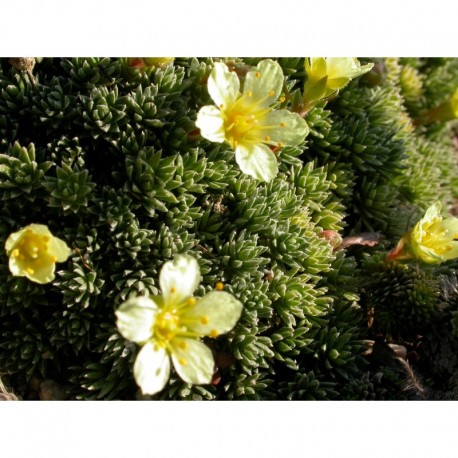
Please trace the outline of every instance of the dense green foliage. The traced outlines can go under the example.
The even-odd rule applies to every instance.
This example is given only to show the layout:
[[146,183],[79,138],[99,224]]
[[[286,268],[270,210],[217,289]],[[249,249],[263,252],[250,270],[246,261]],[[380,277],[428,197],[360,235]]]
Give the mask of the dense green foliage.
[[[42,286],[10,274],[5,250],[0,250],[0,378],[23,399],[37,398],[41,381],[49,378],[64,388],[65,396],[72,399],[141,399],[131,368],[139,347],[119,336],[113,312],[132,294],[159,294],[158,275],[163,264],[181,252],[197,257],[204,278],[195,295],[200,296],[214,288],[218,280],[245,305],[242,317],[232,332],[206,342],[214,352],[217,368],[212,385],[190,386],[174,375],[157,399],[373,399],[452,398],[458,397],[458,289],[454,261],[435,267],[386,263],[386,254],[434,201],[439,200],[451,211],[458,193],[457,122],[416,125],[418,114],[443,102],[458,86],[458,59],[377,59],[371,72],[353,81],[332,100],[318,105],[305,116],[311,132],[301,146],[284,148],[279,155],[280,174],[266,184],[241,173],[230,146],[204,140],[194,125],[199,108],[210,103],[206,82],[212,67],[213,59],[175,59],[172,65],[146,70],[130,67],[126,59],[94,58],[53,59],[39,59],[31,72],[12,65],[8,59],[0,59],[0,244],[3,248],[8,235],[31,223],[45,224],[73,249],[71,259],[57,266],[56,281]],[[281,58],[290,109],[305,83],[304,59]],[[325,235],[334,231],[345,237],[374,231],[384,235],[381,243],[336,249]],[[261,59],[224,59],[236,69],[255,64]]]

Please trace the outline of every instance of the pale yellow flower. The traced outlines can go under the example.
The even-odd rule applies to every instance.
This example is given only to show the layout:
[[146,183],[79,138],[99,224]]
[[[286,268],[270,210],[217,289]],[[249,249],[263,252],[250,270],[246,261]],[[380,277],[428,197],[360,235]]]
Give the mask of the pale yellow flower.
[[371,70],[374,64],[372,63],[361,66],[360,62],[355,58],[339,58],[330,57],[326,58],[320,57],[315,58],[305,58],[305,68],[307,76],[307,80],[305,84],[303,97],[305,105],[308,105],[327,98],[336,93],[343,88],[353,79]]
[[202,136],[213,142],[227,142],[235,151],[235,158],[242,172],[260,180],[268,181],[274,178],[278,172],[277,159],[271,148],[281,148],[285,146],[295,146],[303,142],[310,130],[302,117],[285,109],[276,109],[284,100],[281,96],[284,80],[282,69],[278,63],[266,58],[248,72],[245,78],[242,92],[240,87],[241,83],[236,73],[230,71],[224,63],[216,63],[208,81],[208,91],[216,105],[203,106],[198,113],[196,125],[200,130]]
[[458,218],[454,217],[443,218],[440,214],[441,212],[441,204],[439,201],[428,208],[423,218],[418,221],[414,228],[401,239],[395,249],[390,253],[389,258],[396,260],[406,260],[415,259],[432,264],[443,262],[458,257]]
[[161,271],[159,279],[162,295],[158,297],[138,297],[127,300],[116,311],[118,329],[122,336],[142,346],[134,365],[134,378],[144,394],[155,394],[163,389],[170,376],[171,360],[177,373],[185,382],[193,384],[207,384],[211,382],[214,369],[214,360],[211,350],[199,340],[202,336],[216,337],[231,330],[241,316],[243,306],[235,297],[225,291],[212,291],[200,299],[192,296],[200,281],[200,271],[197,261],[189,256],[179,255],[172,261],[166,262]]
[[41,284],[48,283],[54,280],[55,262],[65,262],[70,255],[71,251],[64,241],[52,235],[47,226],[39,224],[30,224],[30,225],[10,235],[5,243],[5,247],[9,260],[9,269],[14,276],[24,276],[33,281]]

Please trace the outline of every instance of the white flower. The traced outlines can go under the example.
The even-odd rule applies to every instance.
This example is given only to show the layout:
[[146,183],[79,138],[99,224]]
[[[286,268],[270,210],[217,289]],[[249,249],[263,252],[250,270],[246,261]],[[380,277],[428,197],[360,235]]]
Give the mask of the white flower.
[[166,262],[161,271],[159,279],[162,295],[158,297],[139,297],[128,300],[122,304],[116,312],[118,329],[122,336],[142,346],[134,365],[134,378],[144,394],[154,394],[162,390],[169,379],[172,360],[175,370],[185,382],[193,384],[206,384],[211,382],[214,369],[214,360],[211,350],[198,339],[203,336],[216,337],[231,330],[241,316],[243,305],[234,297],[225,291],[212,291],[200,299],[192,296],[200,281],[200,271],[197,261],[189,256],[179,255],[172,261]]
[[280,148],[284,146],[294,146],[302,143],[310,130],[302,116],[284,109],[274,109],[285,99],[280,97],[284,80],[283,72],[279,64],[273,60],[265,59],[247,73],[243,86],[243,90],[241,94],[239,77],[223,63],[216,63],[208,81],[208,90],[216,106],[203,106],[198,113],[196,125],[200,130],[202,136],[213,142],[221,143],[225,141],[235,150],[235,159],[243,172],[260,180],[268,181],[274,178],[278,172],[277,159],[270,147]]

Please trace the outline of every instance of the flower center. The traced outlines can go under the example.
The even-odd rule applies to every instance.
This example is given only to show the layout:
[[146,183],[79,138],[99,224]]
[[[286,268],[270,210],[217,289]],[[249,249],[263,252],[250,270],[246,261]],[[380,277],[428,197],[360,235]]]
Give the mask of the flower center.
[[250,134],[254,134],[254,129],[258,121],[256,115],[249,108],[243,111],[241,109],[230,111],[226,114],[225,125],[226,140],[230,143],[233,148],[244,141],[249,140]]
[[179,316],[169,310],[165,310],[159,313],[155,321],[154,328],[154,334],[159,340],[164,341],[169,341],[178,333],[179,329]]
[[[266,96],[256,100],[250,90],[239,97],[233,105],[225,107],[221,106],[224,117],[224,127],[226,140],[234,149],[238,144],[268,141],[264,137],[263,131],[271,126],[263,126],[263,121],[266,115],[274,109],[278,102],[269,107],[263,107],[262,104],[268,97],[273,97],[274,91],[269,91]],[[285,100],[282,97],[281,101]]]
[[22,237],[13,250],[12,255],[20,265],[21,263],[29,273],[33,274],[37,268],[41,267],[45,262],[55,262],[56,258],[48,254],[48,244],[50,237],[46,235],[37,234],[30,230],[27,230]]

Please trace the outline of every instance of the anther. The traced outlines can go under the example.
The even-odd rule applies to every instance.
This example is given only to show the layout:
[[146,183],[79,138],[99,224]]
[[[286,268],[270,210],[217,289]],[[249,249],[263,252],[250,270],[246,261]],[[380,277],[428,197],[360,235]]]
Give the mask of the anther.
[[272,90],[271,89],[268,93],[269,96],[274,96],[275,94],[276,93]]
[[175,293],[176,292],[176,288],[172,287],[171,286],[170,291],[171,293]]
[[267,142],[269,142],[271,138],[269,137],[271,136],[265,136],[264,140]]
[[25,269],[27,273],[32,274],[30,275],[34,274],[35,270],[30,267],[29,267]]
[[261,76],[260,72],[256,72],[255,75],[256,78],[259,78]]
[[194,297],[190,297],[187,302],[188,305],[191,306],[195,305],[197,301],[196,300]]
[[287,99],[283,96],[279,98],[279,102],[282,103]]
[[178,361],[182,366],[183,364],[183,366],[187,364],[186,360],[184,358],[180,358]]
[[286,124],[283,122],[281,122],[280,125],[280,127],[284,128]]
[[277,146],[278,148],[282,148],[283,146],[284,145],[280,142],[278,142]]
[[217,330],[215,329],[214,329],[210,331],[209,336],[209,337],[214,338],[218,337],[219,334]]
[[56,256],[52,256],[51,259],[51,261],[55,263],[56,261],[57,263],[57,257]]
[[18,257],[20,253],[19,249],[15,248],[17,249],[14,249],[12,252],[12,256],[14,257]]
[[178,344],[179,348],[183,350],[186,350],[188,346],[187,342],[181,341]]
[[209,318],[206,316],[202,316],[200,319],[201,324],[205,325],[209,323]]
[[216,289],[220,291],[222,291],[224,288],[224,283],[220,282],[217,282],[215,286]]
[[248,91],[247,94],[248,97],[252,97],[253,94],[252,91]]

